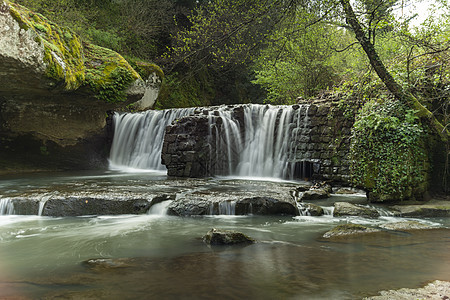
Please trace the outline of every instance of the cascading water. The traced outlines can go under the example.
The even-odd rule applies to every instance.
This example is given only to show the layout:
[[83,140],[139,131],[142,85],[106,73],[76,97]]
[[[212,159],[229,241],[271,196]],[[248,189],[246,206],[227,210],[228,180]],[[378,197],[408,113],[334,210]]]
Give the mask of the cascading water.
[[6,198],[4,199],[0,199],[0,215],[10,215],[14,214],[14,206],[11,200]]
[[[215,136],[215,145],[216,153],[210,155],[217,161],[214,174],[231,175],[242,177],[271,177],[292,179],[294,175],[295,165],[294,161],[299,141],[298,137],[300,130],[308,125],[308,106],[282,106],[260,105],[246,105],[243,109],[243,121],[242,125],[234,118],[232,112],[224,108],[211,112],[209,117],[211,130],[210,135]],[[220,118],[220,124],[213,125],[213,115]],[[227,165],[220,164],[220,157],[226,157]]]
[[[208,118],[209,128],[210,162],[211,174],[218,175],[246,177],[264,177],[290,179],[294,179],[296,151],[299,145],[299,134],[309,126],[308,119],[308,105],[283,106],[261,105],[250,105],[224,106],[207,108],[203,111],[203,115]],[[160,111],[148,111],[143,113],[125,114],[116,113],[114,117],[115,131],[110,157],[111,168],[127,168],[165,171],[165,167],[161,163],[161,154],[165,131],[166,127],[174,120],[194,113],[194,108],[188,109],[175,109]]]
[[114,136],[110,154],[110,167],[119,169],[130,168],[152,170],[165,170],[165,168],[161,163],[161,153],[165,130],[174,120],[193,113],[194,108],[186,108],[182,109],[175,109],[158,111],[152,110],[140,113],[129,113],[123,114],[115,113],[114,118]]

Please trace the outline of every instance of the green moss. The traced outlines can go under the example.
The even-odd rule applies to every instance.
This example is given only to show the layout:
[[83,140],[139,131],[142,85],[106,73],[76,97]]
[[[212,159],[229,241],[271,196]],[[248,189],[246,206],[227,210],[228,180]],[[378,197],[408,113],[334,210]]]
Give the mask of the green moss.
[[136,70],[143,79],[147,79],[151,74],[156,73],[157,76],[162,80],[164,77],[164,73],[160,67],[155,64],[143,61],[142,60],[131,57],[126,57],[127,60],[133,68],[135,70]]
[[47,64],[47,68],[45,73],[47,77],[57,82],[58,86],[62,86],[67,90],[74,90],[81,86],[84,81],[84,77],[85,69],[80,38],[74,34],[67,28],[63,28],[51,22],[41,15],[33,12],[22,6],[14,3],[10,3],[10,12],[13,17],[19,24],[23,28],[34,31],[37,37],[34,39],[39,43],[43,40],[44,52],[44,60]]
[[109,49],[89,44],[85,44],[84,46],[86,57],[86,80],[85,84],[91,88],[96,94],[99,99],[109,102],[121,102],[126,100],[126,96],[125,91],[135,80],[140,78],[140,76],[129,64],[124,58],[115,52]]
[[[39,14],[35,13],[20,5],[7,2],[10,6],[10,13],[23,29],[33,31],[36,36],[33,40],[43,45],[44,60],[47,65],[45,75],[54,82],[54,87],[61,87],[66,90],[75,90],[82,86],[87,87],[94,93],[97,98],[107,102],[120,102],[126,100],[126,89],[134,82],[141,77],[122,56],[111,50],[83,42],[77,35],[67,28],[58,26]],[[136,60],[132,63],[141,74],[143,78],[147,78],[151,73],[155,73],[161,78],[165,77],[162,71],[157,65]]]
[[24,19],[23,19],[18,11],[12,7],[10,7],[10,14],[18,23],[21,29],[28,30],[30,27]]

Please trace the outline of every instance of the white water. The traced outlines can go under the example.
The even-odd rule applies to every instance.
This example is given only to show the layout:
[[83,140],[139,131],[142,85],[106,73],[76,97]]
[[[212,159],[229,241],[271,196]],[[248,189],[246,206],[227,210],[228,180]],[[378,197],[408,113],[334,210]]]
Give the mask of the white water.
[[13,215],[14,213],[14,206],[10,199],[6,198],[2,199],[0,199],[0,215]]
[[[218,165],[221,170],[214,169],[215,174],[229,175],[243,177],[264,177],[293,179],[295,167],[294,160],[299,142],[298,137],[300,129],[308,126],[308,106],[300,106],[296,109],[292,106],[250,105],[245,105],[244,110],[244,135],[242,140],[240,126],[238,122],[232,118],[232,112],[226,109],[226,107],[220,108],[218,114],[222,121],[219,125],[211,126],[214,112],[209,112],[210,128],[214,127],[216,136],[215,145],[216,153],[211,156],[220,162],[220,157],[227,157],[227,165]],[[216,137],[219,133],[217,126],[221,126],[220,136]]]
[[[299,143],[299,132],[308,125],[308,106],[283,106],[261,105],[243,105],[243,125],[234,117],[235,113],[231,107],[223,106],[209,110],[209,142],[214,153],[211,153],[211,170],[214,175],[220,175],[242,177],[252,177],[293,179],[294,175],[296,154]],[[164,172],[165,168],[161,163],[161,153],[166,127],[171,124],[173,120],[193,113],[194,109],[176,109],[161,111],[148,111],[144,113],[124,114],[116,113],[114,117],[115,131],[110,157],[111,167],[125,171],[131,169],[160,170]]]
[[123,114],[115,113],[114,118],[114,125],[115,131],[110,156],[110,168],[123,170],[134,169],[158,170],[163,171],[167,169],[161,163],[161,153],[165,131],[166,127],[171,124],[174,120],[193,113],[193,108],[180,109],[162,110],[163,111],[151,110],[140,113],[131,113]]
[[151,206],[148,212],[149,215],[156,215],[163,216],[167,215],[167,212],[169,205],[173,202],[170,200],[166,201],[164,201],[153,205]]

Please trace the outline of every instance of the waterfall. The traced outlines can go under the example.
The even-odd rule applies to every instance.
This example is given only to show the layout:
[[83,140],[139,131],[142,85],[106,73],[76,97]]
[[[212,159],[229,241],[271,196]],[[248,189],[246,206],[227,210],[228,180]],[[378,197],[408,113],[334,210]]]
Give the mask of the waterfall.
[[167,170],[161,163],[161,153],[165,131],[166,127],[171,124],[174,120],[190,114],[195,110],[192,108],[164,110],[161,111],[151,110],[140,113],[127,113],[123,114],[117,113],[114,114],[114,135],[110,155],[110,167],[119,169],[128,168],[152,170]]
[[7,198],[3,199],[0,199],[0,215],[11,215],[15,213],[14,208],[14,206],[11,200]]
[[[306,164],[297,161],[296,156],[299,147],[305,139],[305,134],[309,130],[308,110],[310,105],[279,106],[246,104],[242,105],[224,106],[205,108],[196,116],[208,118],[208,131],[207,142],[209,146],[209,174],[244,177],[264,177],[290,179],[295,179],[297,173],[305,173]],[[123,168],[166,171],[166,167],[161,164],[161,154],[166,127],[171,124],[174,120],[194,113],[195,108],[175,109],[159,111],[154,110],[140,113],[128,113],[124,114],[114,113],[114,126],[115,130],[110,157],[110,164],[112,168]],[[176,142],[172,147],[177,147]]]
[[[229,175],[243,177],[269,177],[293,179],[295,169],[295,156],[299,142],[298,137],[301,129],[308,126],[308,106],[244,105],[243,110],[243,125],[239,124],[234,113],[225,107],[216,111],[210,112],[209,122],[215,129],[210,131],[210,135],[215,136],[215,146],[216,152],[211,155],[216,160],[215,174]],[[220,121],[213,126],[213,116],[219,117]],[[221,158],[226,158],[227,165],[221,164]]]

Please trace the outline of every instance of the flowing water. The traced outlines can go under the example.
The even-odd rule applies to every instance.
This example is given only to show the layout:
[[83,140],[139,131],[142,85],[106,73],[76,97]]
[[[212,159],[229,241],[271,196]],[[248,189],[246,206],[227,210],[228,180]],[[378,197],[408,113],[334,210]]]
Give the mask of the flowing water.
[[[373,226],[402,219],[386,215],[377,219],[351,218],[334,218],[329,214],[321,217],[301,216],[232,216],[233,202],[225,203],[221,209],[222,215],[195,217],[178,217],[163,215],[167,201],[157,204],[146,215],[90,216],[57,218],[37,216],[13,215],[7,200],[0,202],[3,215],[0,216],[0,298],[29,299],[43,298],[108,299],[213,299],[355,299],[374,294],[379,290],[406,287],[417,287],[432,279],[450,280],[450,223],[448,219],[423,219],[418,221],[437,227],[432,230],[405,232],[386,232],[331,241],[321,238],[324,232],[339,224],[351,222]],[[42,174],[17,178],[0,178],[1,200],[21,195],[47,195],[93,191],[100,193],[123,194],[138,194],[173,193],[179,196],[192,193],[232,195],[241,191],[249,191],[256,194],[279,187],[288,189],[297,186],[297,182],[274,182],[224,179],[186,180],[168,180],[163,173],[140,173],[129,174],[109,172],[59,174]],[[245,247],[207,247],[200,238],[211,228],[233,229],[243,232],[256,239],[258,243]],[[350,196],[336,196],[315,202],[330,211],[335,201],[366,202],[362,195]],[[88,265],[85,261],[93,258],[114,259],[96,266]]]

